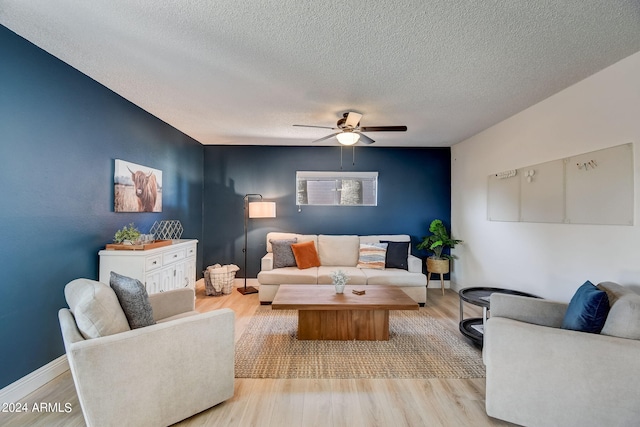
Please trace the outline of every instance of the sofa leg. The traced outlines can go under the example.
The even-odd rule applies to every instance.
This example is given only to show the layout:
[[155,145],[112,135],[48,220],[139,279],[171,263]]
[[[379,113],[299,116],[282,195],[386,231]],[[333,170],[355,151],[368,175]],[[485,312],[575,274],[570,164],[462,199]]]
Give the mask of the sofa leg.
[[425,303],[419,303],[420,308],[421,307],[424,307],[425,305]]
[[270,301],[260,301],[260,304],[263,305],[270,305],[273,303]]

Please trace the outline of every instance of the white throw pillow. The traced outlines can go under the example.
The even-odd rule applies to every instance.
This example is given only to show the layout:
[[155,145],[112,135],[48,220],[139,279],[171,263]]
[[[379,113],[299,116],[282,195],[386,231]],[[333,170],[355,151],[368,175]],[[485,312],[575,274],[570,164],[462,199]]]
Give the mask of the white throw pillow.
[[66,300],[75,319],[76,324],[80,332],[85,339],[96,338],[115,334],[131,330],[115,293],[109,286],[99,282],[87,279],[76,279],[66,285],[64,291]]

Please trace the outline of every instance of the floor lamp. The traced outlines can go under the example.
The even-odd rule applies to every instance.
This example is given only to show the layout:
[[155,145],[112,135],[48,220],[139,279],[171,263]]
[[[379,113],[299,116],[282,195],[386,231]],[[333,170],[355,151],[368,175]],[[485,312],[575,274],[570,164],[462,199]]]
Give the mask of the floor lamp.
[[[262,195],[258,194],[246,194],[244,197],[244,245],[243,249],[244,257],[244,288],[238,288],[238,290],[242,295],[257,293],[258,291],[256,288],[251,286],[247,287],[247,260],[248,222],[249,218],[276,218],[276,206],[275,202],[268,202],[262,201]],[[248,201],[253,197],[261,199],[257,202],[252,202]]]

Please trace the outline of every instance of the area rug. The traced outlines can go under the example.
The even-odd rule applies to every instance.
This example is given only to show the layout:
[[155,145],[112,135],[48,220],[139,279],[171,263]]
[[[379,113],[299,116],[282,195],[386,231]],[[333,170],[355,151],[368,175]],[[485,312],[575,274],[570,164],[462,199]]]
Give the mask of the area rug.
[[407,378],[481,378],[486,376],[480,350],[461,337],[449,331],[441,321],[430,316],[425,308],[414,311],[390,311],[390,341],[320,341],[296,340],[297,312],[293,310],[272,310],[270,306],[259,306],[236,345],[235,360],[235,377],[240,378],[333,378],[348,379]]

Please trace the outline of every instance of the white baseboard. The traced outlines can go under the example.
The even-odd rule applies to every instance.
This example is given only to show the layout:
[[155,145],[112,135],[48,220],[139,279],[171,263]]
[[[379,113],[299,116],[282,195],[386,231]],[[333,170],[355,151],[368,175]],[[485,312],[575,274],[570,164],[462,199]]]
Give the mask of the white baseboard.
[[51,362],[32,372],[0,390],[0,402],[7,403],[13,403],[21,401],[28,395],[63,373],[69,369],[66,353]]
[[[436,279],[430,279],[428,289],[440,289],[441,287],[441,283],[439,279],[435,280]],[[451,288],[451,285],[449,280],[444,280],[444,288],[447,289]]]
[[[260,285],[257,279],[258,278],[247,278],[247,286],[252,286],[257,288]],[[235,278],[234,281],[234,286],[237,288],[244,287],[244,278]]]

